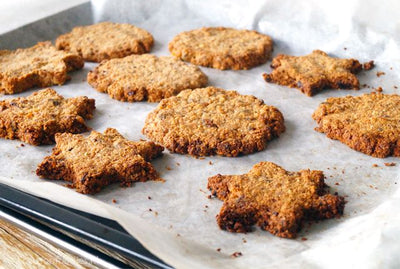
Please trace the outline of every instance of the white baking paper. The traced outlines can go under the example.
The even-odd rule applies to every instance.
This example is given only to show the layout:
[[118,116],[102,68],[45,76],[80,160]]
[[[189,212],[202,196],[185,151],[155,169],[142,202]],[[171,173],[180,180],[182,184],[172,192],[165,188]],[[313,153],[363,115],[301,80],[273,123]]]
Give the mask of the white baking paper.
[[[96,195],[81,195],[57,183],[40,179],[33,173],[45,155],[50,154],[52,146],[20,146],[20,141],[0,140],[0,181],[28,192],[68,206],[117,220],[128,231],[156,255],[171,265],[180,268],[393,268],[400,267],[400,189],[399,166],[398,158],[377,159],[355,151],[340,142],[329,139],[314,130],[316,124],[311,117],[314,110],[328,97],[365,94],[372,90],[364,86],[360,91],[346,90],[327,90],[311,98],[294,89],[266,83],[261,74],[272,71],[268,63],[246,71],[225,71],[201,68],[209,77],[209,84],[227,89],[234,89],[243,94],[251,94],[280,109],[285,118],[286,132],[270,143],[265,151],[237,158],[215,157],[197,159],[184,155],[165,153],[163,157],[152,162],[166,182],[137,183],[132,188],[121,188],[117,185],[111,186]],[[281,53],[304,55],[317,48],[335,56],[345,58],[356,58],[363,62],[374,60],[377,66],[372,70],[360,72],[359,81],[374,88],[382,85],[385,93],[398,93],[400,62],[400,24],[398,14],[400,3],[396,1],[287,1],[191,1],[187,0],[173,1],[150,0],[142,1],[92,1],[95,21],[130,22],[151,32],[155,38],[154,55],[169,55],[168,42],[179,32],[206,26],[224,26],[256,30],[271,36],[275,40],[274,55]],[[236,234],[220,230],[214,218],[223,203],[217,199],[208,199],[207,178],[216,174],[240,174],[248,172],[259,161],[272,161],[292,171],[309,168],[324,171],[330,190],[346,197],[347,202],[343,217],[305,226],[297,239],[281,239],[257,228],[252,233]],[[109,127],[115,127],[126,137],[133,140],[145,138],[141,133],[146,115],[158,104],[150,103],[123,103],[95,91],[85,81],[87,72],[95,67],[95,63],[87,63],[83,71],[72,73],[72,80],[63,86],[53,88],[66,97],[85,95],[96,99],[96,111],[93,119],[87,123],[99,132]],[[233,252],[241,252],[244,256],[231,258]],[[4,98],[30,95],[32,91]],[[389,167],[383,164],[392,162],[398,165]],[[378,70],[386,73],[377,78]]]

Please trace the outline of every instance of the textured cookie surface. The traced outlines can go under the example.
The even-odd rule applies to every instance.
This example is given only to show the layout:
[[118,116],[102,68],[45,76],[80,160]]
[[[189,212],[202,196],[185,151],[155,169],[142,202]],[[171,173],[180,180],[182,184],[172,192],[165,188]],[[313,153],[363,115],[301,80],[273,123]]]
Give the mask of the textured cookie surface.
[[52,89],[48,88],[34,93],[27,97],[22,97],[0,101],[0,137],[11,139],[19,139],[33,145],[50,144],[54,143],[54,135],[58,132],[80,133],[88,130],[84,120],[92,118],[93,111],[95,108],[95,100],[84,97],[65,98],[58,94]]
[[41,42],[32,47],[24,49],[18,49],[13,51],[5,50],[0,50],[0,93],[10,94],[19,93],[35,86],[44,87],[64,84],[69,78],[66,72],[82,68],[84,64],[83,60],[79,55],[57,50],[50,42]]
[[147,100],[151,102],[157,102],[164,98],[173,96],[185,89],[192,89],[206,86],[208,78],[197,66],[185,63],[172,57],[159,57],[148,54],[142,55],[133,55],[118,59],[113,59],[103,62],[97,67],[93,71],[89,72],[87,80],[97,91],[108,93],[112,98],[123,101],[130,101],[128,102]]
[[230,28],[218,27],[210,27],[184,32],[177,35],[169,44],[169,50],[174,56],[186,61],[199,65],[220,69],[232,69],[236,70],[243,69],[247,69],[265,63],[270,57],[273,47],[272,39],[268,36],[255,31],[245,30],[239,30]]
[[186,90],[174,97],[163,99],[155,110],[148,115],[142,132],[153,140],[164,146],[173,152],[201,156],[213,155],[236,156],[240,154],[247,154],[265,149],[268,140],[278,136],[285,130],[283,117],[279,110],[274,107],[265,105],[263,101],[253,96],[241,95],[235,91],[227,91],[213,87],[209,87],[192,90]]
[[326,88],[343,89],[359,89],[359,82],[355,74],[359,72],[362,68],[361,64],[356,59],[342,59],[329,57],[324,51],[316,50],[310,54],[305,56],[292,56],[280,54],[273,59],[271,66],[274,69],[271,74],[263,74],[264,79],[268,82],[272,82],[278,84],[300,89],[304,93],[309,96],[313,96],[318,92]]
[[328,98],[325,102],[321,103],[314,113],[313,118],[318,124],[317,131],[324,133],[330,138],[338,140],[356,150],[372,156],[381,158],[389,156],[393,156],[400,157],[400,95],[388,95],[380,93],[371,93],[362,95],[357,97],[349,96],[337,98]]
[[164,148],[151,142],[142,141],[136,142],[127,140],[114,129],[110,128],[102,134],[93,130],[88,137],[66,133],[57,133],[55,139],[57,144],[53,149],[52,155],[46,157],[36,170],[37,175],[43,178],[57,180],[63,180],[71,182],[73,187],[80,193],[91,194],[99,192],[103,187],[116,182],[120,182],[121,186],[129,186],[136,181],[141,181],[154,180],[158,179],[158,174],[149,161],[161,155]]
[[93,25],[76,27],[69,33],[59,36],[56,41],[57,48],[79,54],[87,61],[99,62],[106,59],[119,58],[129,55],[146,53],[150,51],[154,41],[152,35],[148,32],[142,29],[129,24],[121,24],[109,22],[103,22]]
[[322,171],[302,170],[298,172],[288,172],[281,167],[271,162],[262,162],[255,165],[247,174],[239,175],[216,175],[208,179],[208,187],[212,193],[225,202],[217,216],[217,221],[220,227],[231,232],[245,232],[250,231],[252,226],[256,224],[262,228],[279,237],[292,238],[296,237],[297,233],[301,228],[303,220],[318,220],[341,216],[344,209],[344,197],[328,194],[324,188],[324,176]]

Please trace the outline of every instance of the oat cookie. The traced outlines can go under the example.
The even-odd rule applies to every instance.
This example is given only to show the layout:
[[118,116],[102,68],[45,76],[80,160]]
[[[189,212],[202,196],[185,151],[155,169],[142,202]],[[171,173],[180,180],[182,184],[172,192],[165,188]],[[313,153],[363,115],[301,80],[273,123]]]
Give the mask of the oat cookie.
[[181,91],[185,89],[192,89],[206,86],[208,80],[207,77],[197,66],[185,63],[172,57],[159,57],[148,54],[142,55],[132,55],[119,59],[113,59],[103,62],[92,71],[89,72],[87,79],[89,83],[98,91],[107,93],[113,98],[122,101],[127,101],[132,102],[146,100],[150,102],[157,102],[162,99],[176,95]]
[[180,33],[169,43],[169,49],[172,55],[186,61],[199,65],[220,69],[232,69],[236,70],[243,69],[248,69],[266,62],[270,57],[273,47],[273,40],[268,36],[255,31],[245,30],[239,30],[231,28],[219,27],[208,27]]
[[130,24],[124,24],[108,22],[103,22],[92,25],[75,27],[70,33],[64,34],[58,37],[56,41],[57,48],[63,50],[79,54],[87,61],[98,62],[107,59],[124,57],[128,55],[146,53],[150,51],[154,42],[152,35],[146,31]]
[[217,154],[227,156],[237,156],[263,150],[269,140],[279,136],[285,130],[283,116],[279,110],[272,106],[265,105],[263,101],[253,96],[241,95],[235,91],[227,91],[213,87],[182,91],[179,95],[162,100],[156,109],[148,115],[142,132],[153,140],[164,146],[173,152],[198,156],[204,156]]
[[281,54],[275,57],[272,62],[271,67],[275,70],[270,74],[263,74],[264,79],[268,82],[272,82],[278,84],[300,89],[305,95],[312,96],[326,88],[343,89],[359,89],[359,81],[355,74],[361,70],[362,66],[357,59],[342,59],[330,57],[324,52],[319,50],[314,50],[311,54],[304,56],[292,56]]
[[328,98],[325,102],[321,103],[314,113],[312,117],[318,124],[317,131],[325,133],[327,137],[338,140],[356,150],[375,157],[383,158],[389,156],[393,156],[400,157],[400,96],[395,94],[391,95],[379,93],[371,93],[356,97],[350,96],[335,98]]
[[212,193],[225,202],[216,218],[220,228],[233,232],[247,232],[255,224],[277,236],[287,238],[294,238],[301,229],[303,220],[316,220],[332,218],[342,215],[344,208],[344,197],[326,193],[323,172],[308,169],[297,172],[290,172],[271,162],[259,162],[247,174],[239,175],[216,175],[208,179],[208,187]]
[[86,125],[84,119],[91,119],[95,108],[95,100],[84,96],[64,99],[64,97],[56,93],[53,89],[49,88],[36,92],[27,97],[22,97],[0,101],[0,137],[8,139],[19,139],[27,143],[34,145],[50,144],[54,143],[54,135],[59,132],[81,133],[89,130]]
[[45,87],[53,85],[63,85],[69,78],[67,72],[83,68],[84,63],[83,59],[78,55],[57,50],[50,42],[40,42],[31,48],[19,49],[13,51],[7,50],[0,50],[0,93],[9,94],[15,94],[36,86],[41,87]]
[[36,170],[38,176],[48,179],[69,181],[78,192],[86,194],[93,194],[98,192],[107,185],[114,183],[119,182],[121,186],[131,186],[132,182],[140,181],[155,180],[159,179],[158,174],[149,161],[161,155],[164,148],[151,142],[141,141],[135,142],[127,140],[114,129],[109,128],[102,134],[93,130],[88,137],[66,133],[59,133],[55,135],[56,145],[53,149],[52,155],[46,157]]

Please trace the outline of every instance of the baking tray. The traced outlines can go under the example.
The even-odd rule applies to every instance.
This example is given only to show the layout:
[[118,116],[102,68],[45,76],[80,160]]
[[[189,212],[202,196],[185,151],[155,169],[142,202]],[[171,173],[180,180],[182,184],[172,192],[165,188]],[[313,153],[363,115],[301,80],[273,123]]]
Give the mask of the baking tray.
[[[55,238],[60,239],[65,243],[60,247],[70,244],[77,246],[81,251],[80,255],[84,254],[99,258],[102,262],[96,262],[100,267],[108,267],[114,264],[117,268],[131,266],[137,268],[172,268],[144,248],[139,242],[124,230],[117,222],[60,205],[45,199],[39,198],[6,185],[0,184],[0,216],[32,232],[39,230],[45,233],[45,239],[51,241]],[[53,40],[67,29],[71,29],[78,25],[87,25],[93,23],[91,3],[89,2],[74,7],[6,33],[0,35],[0,49],[13,49],[32,46],[40,41]],[[24,37],[27,33],[38,37],[37,40]],[[89,259],[91,257],[83,257]]]
[[[46,199],[39,198],[6,185],[0,183],[0,216],[27,230],[36,234],[53,243],[59,244],[54,239],[61,240],[63,243],[59,246],[71,251],[70,245],[74,246],[80,250],[77,254],[101,267],[108,267],[112,265],[119,267],[150,268],[172,268],[156,257],[147,250],[134,238],[123,229],[117,222],[60,205],[52,202]],[[36,230],[44,232],[44,236]],[[94,261],[92,257],[98,257]]]

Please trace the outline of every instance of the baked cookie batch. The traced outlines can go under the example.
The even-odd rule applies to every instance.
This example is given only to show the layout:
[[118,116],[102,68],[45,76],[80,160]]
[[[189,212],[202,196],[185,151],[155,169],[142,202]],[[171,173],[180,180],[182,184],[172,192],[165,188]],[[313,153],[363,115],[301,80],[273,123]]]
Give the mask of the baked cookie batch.
[[[269,142],[285,131],[284,118],[280,111],[255,97],[214,87],[207,87],[208,78],[197,65],[219,69],[243,70],[265,63],[271,57],[273,42],[269,36],[253,31],[219,27],[208,27],[180,33],[169,44],[169,50],[174,57],[165,56],[159,57],[149,54],[154,42],[151,33],[132,25],[104,22],[93,25],[80,27],[58,37],[54,46],[49,42],[41,42],[31,48],[0,51],[0,93],[15,94],[33,87],[46,87],[64,84],[68,78],[68,72],[82,68],[85,61],[99,62],[98,66],[88,74],[87,81],[95,90],[109,94],[111,98],[126,102],[147,101],[160,103],[147,117],[142,132],[154,142],[142,141],[133,142],[126,139],[114,129],[110,128],[103,133],[92,131],[87,137],[78,133],[89,131],[84,121],[93,117],[96,101],[85,96],[65,99],[50,88],[38,91],[29,96],[0,101],[0,137],[20,140],[36,146],[56,143],[51,155],[46,157],[36,170],[38,176],[48,179],[69,181],[79,193],[93,194],[112,183],[118,182],[123,186],[128,186],[137,181],[160,180],[159,175],[149,161],[162,155],[164,147],[175,153],[203,156],[218,155],[234,157],[264,150]],[[208,189],[224,203],[216,219],[220,228],[233,232],[249,232],[255,224],[279,237],[295,238],[305,220],[318,220],[342,216],[345,202],[343,196],[327,193],[323,171],[302,170],[298,172],[290,172],[272,162],[262,162],[255,165],[246,175],[216,175],[208,179]],[[375,157],[400,156],[400,96],[371,93],[356,97],[329,98],[319,106],[312,116],[318,125],[317,131],[325,133],[330,138],[339,140],[354,149]],[[305,56],[277,55],[272,61],[273,73],[262,75],[266,81],[299,89],[303,93],[311,97],[326,88],[345,89],[360,89],[356,74],[364,68],[358,60],[333,58],[318,49]],[[364,64],[366,70],[372,67]]]

